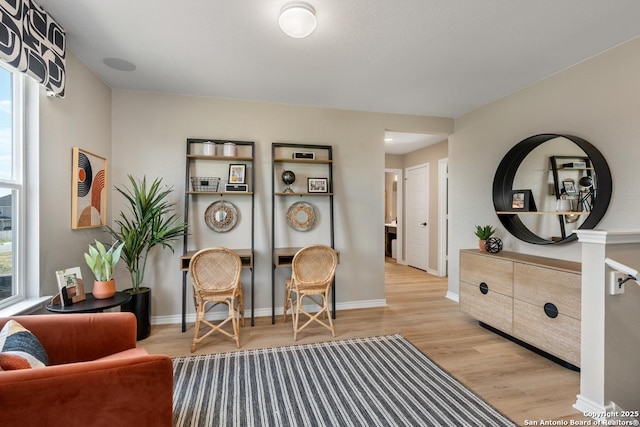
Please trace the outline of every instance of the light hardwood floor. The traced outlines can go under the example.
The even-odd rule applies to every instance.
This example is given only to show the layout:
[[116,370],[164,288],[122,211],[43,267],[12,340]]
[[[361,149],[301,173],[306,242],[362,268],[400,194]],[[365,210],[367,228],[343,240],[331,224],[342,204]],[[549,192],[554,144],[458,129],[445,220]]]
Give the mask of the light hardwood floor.
[[[396,264],[393,260],[387,259],[385,273],[387,307],[379,308],[338,311],[335,322],[337,339],[399,333],[456,378],[518,424],[523,426],[526,420],[584,420],[583,415],[572,407],[579,392],[579,373],[564,368],[479,326],[477,322],[459,311],[458,304],[445,298],[448,279],[433,276],[413,268]],[[309,327],[299,334],[298,341],[294,344],[290,318],[285,324],[280,315],[273,326],[270,317],[256,318],[254,327],[249,327],[249,320],[241,331],[241,350],[333,340],[328,331],[320,326]],[[172,357],[189,355],[194,326],[191,322],[183,334],[179,325],[153,325],[150,337],[137,343],[152,353],[163,353]],[[235,343],[221,334],[215,334],[199,345],[195,354],[236,351]]]

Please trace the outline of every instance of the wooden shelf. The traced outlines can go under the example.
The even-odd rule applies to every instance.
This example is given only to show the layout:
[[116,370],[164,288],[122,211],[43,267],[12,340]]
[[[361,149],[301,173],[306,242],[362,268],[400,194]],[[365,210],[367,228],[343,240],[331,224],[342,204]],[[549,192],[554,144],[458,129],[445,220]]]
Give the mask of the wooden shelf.
[[226,161],[246,161],[250,162],[254,160],[250,157],[242,156],[218,156],[214,155],[192,154],[188,154],[186,158],[193,159],[213,160]]
[[[253,268],[253,251],[250,249],[231,249],[237,253],[241,260],[242,264],[242,268]],[[188,271],[189,267],[189,263],[194,254],[198,251],[196,250],[191,250],[186,252],[181,256],[180,261],[180,267],[182,271]]]
[[334,194],[332,193],[307,193],[309,192],[301,193],[291,193],[277,192],[273,195],[280,196],[300,196],[298,197],[306,196],[331,196]]
[[589,215],[591,212],[580,211],[582,212],[564,211],[548,211],[542,212],[534,211],[536,212],[522,211],[497,211],[496,213],[499,215]]
[[276,163],[297,163],[318,164],[328,164],[332,163],[332,159],[302,159],[282,158],[277,158],[273,160]]
[[239,192],[241,191],[235,192],[218,192],[196,191],[188,191],[185,193],[192,195],[197,195],[195,194],[204,195],[217,195],[221,196],[236,195],[250,195],[248,196],[255,194],[252,192]]

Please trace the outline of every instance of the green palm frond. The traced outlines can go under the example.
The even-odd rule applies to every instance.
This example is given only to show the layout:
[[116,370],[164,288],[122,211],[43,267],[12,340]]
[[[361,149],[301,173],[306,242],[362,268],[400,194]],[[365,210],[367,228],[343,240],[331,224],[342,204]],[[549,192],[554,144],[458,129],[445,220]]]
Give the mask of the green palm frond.
[[130,274],[134,291],[138,291],[143,280],[149,251],[154,247],[159,245],[163,248],[168,248],[173,251],[173,242],[184,235],[187,230],[187,224],[181,221],[174,212],[175,203],[171,203],[168,198],[173,191],[171,187],[162,187],[162,178],[156,178],[149,186],[145,176],[140,180],[135,179],[129,174],[130,187],[115,187],[116,191],[124,197],[128,204],[127,209],[121,212],[113,227],[107,227],[110,234],[117,240],[123,243],[122,252],[122,257]]

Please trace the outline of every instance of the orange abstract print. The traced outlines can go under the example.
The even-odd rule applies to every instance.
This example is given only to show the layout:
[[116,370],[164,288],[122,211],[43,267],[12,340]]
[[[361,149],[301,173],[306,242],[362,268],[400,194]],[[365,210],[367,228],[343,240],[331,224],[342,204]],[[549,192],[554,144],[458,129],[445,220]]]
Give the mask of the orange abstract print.
[[72,228],[78,228],[99,227],[105,225],[105,213],[106,165],[106,159],[83,150],[78,149],[74,149],[74,165],[75,171],[73,211],[74,217],[72,223]]

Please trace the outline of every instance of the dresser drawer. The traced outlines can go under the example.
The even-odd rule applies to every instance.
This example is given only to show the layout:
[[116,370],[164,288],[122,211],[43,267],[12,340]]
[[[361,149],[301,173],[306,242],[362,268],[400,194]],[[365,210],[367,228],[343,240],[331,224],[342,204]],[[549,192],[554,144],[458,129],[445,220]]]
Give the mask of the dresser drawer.
[[481,292],[479,285],[462,282],[460,282],[460,309],[478,320],[494,327],[506,333],[511,333],[512,329],[513,298],[494,292],[490,286],[486,294]]
[[499,258],[489,255],[479,255],[465,252],[461,252],[460,257],[460,281],[477,286],[484,282],[488,285],[492,292],[498,293],[508,296],[513,296],[513,267],[514,263],[512,261]]
[[521,263],[514,263],[514,286],[513,295],[515,299],[526,302],[542,308],[546,303],[552,303],[557,307],[560,314],[577,319],[581,319],[581,274],[574,273]]
[[513,336],[576,366],[580,366],[580,343],[581,325],[580,320],[561,314],[554,318],[549,317],[541,307],[517,300],[513,300]]

